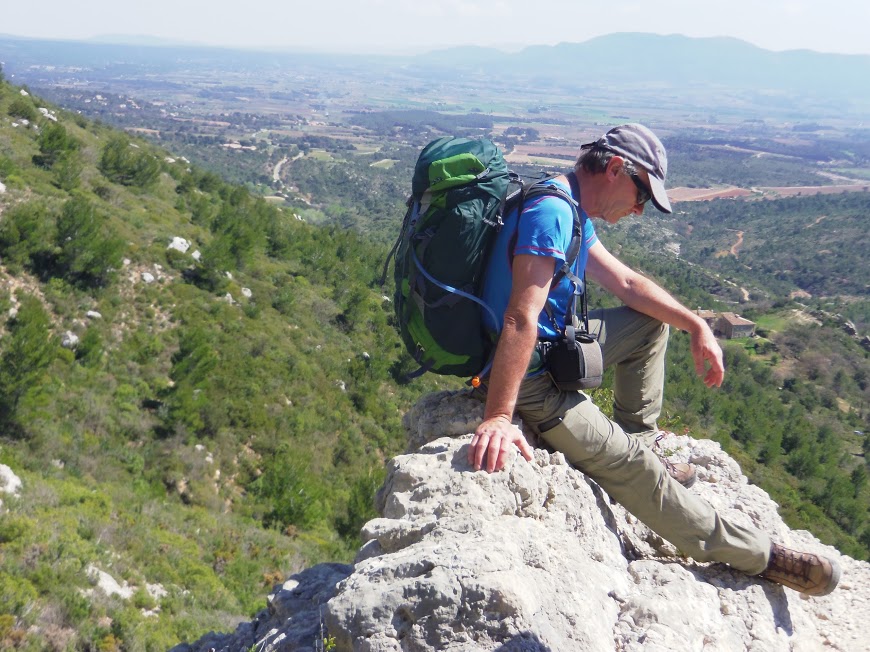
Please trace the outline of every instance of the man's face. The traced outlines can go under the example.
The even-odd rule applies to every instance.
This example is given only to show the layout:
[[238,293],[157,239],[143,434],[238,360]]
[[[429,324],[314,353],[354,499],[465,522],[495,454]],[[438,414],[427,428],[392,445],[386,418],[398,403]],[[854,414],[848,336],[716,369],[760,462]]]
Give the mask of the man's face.
[[624,163],[615,170],[615,176],[611,186],[607,204],[602,214],[602,218],[610,224],[614,224],[624,217],[635,214],[641,215],[647,202],[651,197],[648,172],[642,169],[636,168],[630,163]]

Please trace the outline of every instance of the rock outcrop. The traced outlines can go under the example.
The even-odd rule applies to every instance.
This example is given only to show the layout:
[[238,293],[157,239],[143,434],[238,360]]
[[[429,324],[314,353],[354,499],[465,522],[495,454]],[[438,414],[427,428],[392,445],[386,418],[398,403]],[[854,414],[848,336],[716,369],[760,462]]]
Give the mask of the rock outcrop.
[[466,462],[467,434],[480,419],[480,405],[460,394],[446,392],[426,397],[405,418],[413,451],[389,461],[387,479],[377,498],[381,516],[363,527],[364,543],[353,565],[321,564],[291,577],[268,597],[268,607],[233,633],[208,635],[196,643],[177,646],[175,652],[324,650],[371,652],[415,651],[585,652],[590,651],[825,651],[856,652],[870,650],[870,564],[846,557],[804,531],[791,531],[778,516],[775,503],[759,488],[749,484],[737,465],[715,442],[674,435],[665,442],[675,458],[696,464],[700,481],[692,488],[733,519],[757,525],[788,546],[837,557],[843,572],[839,588],[827,598],[810,598],[717,564],[701,564],[685,558],[608,498],[598,486],[565,462],[563,455],[538,448],[531,464],[519,456],[500,473],[474,472]]

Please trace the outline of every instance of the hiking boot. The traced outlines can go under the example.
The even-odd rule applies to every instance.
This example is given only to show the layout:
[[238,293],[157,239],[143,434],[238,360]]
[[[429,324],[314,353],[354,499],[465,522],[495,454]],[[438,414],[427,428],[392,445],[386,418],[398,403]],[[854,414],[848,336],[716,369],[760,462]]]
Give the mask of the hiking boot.
[[759,576],[784,586],[808,596],[822,596],[827,595],[835,589],[839,581],[841,573],[840,567],[836,561],[813,553],[801,553],[772,542],[769,562],[766,569]]
[[665,467],[666,471],[671,477],[682,485],[687,488],[693,486],[697,479],[695,468],[692,464],[686,463],[677,463],[671,462],[656,450],[660,447],[659,442],[664,438],[666,434],[672,434],[661,430],[654,442],[653,451]]

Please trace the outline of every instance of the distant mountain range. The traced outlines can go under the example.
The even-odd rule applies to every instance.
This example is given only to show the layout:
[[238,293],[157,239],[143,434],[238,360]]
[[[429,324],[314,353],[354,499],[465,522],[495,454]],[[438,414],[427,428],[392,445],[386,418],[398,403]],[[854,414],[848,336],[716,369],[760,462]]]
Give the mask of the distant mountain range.
[[553,46],[531,46],[515,53],[475,46],[457,47],[415,56],[359,55],[240,50],[213,47],[176,45],[144,40],[136,44],[114,44],[90,41],[52,41],[0,35],[0,60],[9,71],[23,71],[33,66],[81,66],[93,68],[140,65],[151,70],[192,63],[236,69],[270,69],[292,67],[295,62],[351,70],[357,68],[370,72],[402,70],[404,74],[438,79],[458,75],[478,75],[486,78],[536,80],[569,89],[602,86],[626,92],[636,89],[676,92],[714,88],[721,92],[731,89],[845,102],[844,109],[866,111],[870,104],[870,56],[821,53],[807,50],[772,52],[733,38],[699,38],[641,33],[617,33],[578,43],[563,43]]
[[758,90],[796,92],[834,96],[863,101],[870,100],[870,56],[820,53],[808,50],[773,52],[734,38],[693,38],[680,35],[660,35],[641,33],[620,33],[599,37],[580,43],[563,43],[553,46],[531,46],[511,55],[494,49],[470,47],[445,49],[435,56],[423,55],[416,58],[417,66],[435,68],[477,69],[495,74],[528,74],[534,72],[543,79],[588,84],[606,83],[614,86],[658,85],[675,88],[713,86],[722,86]]

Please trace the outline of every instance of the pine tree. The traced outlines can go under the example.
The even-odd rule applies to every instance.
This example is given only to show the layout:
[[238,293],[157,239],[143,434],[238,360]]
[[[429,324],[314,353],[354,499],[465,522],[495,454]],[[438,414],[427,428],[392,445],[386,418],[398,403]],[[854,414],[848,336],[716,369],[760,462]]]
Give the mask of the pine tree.
[[44,373],[55,357],[57,350],[57,343],[51,332],[49,317],[39,300],[32,296],[24,296],[21,300],[17,315],[8,322],[8,335],[2,339],[2,353],[0,353],[0,423],[12,424],[16,422],[16,413],[22,399],[28,392],[36,390]]
[[120,266],[124,243],[108,229],[107,218],[98,212],[93,204],[83,197],[75,197],[65,203],[57,224],[57,244],[60,249],[59,262],[69,275],[91,285],[103,285],[107,282],[112,271]]

